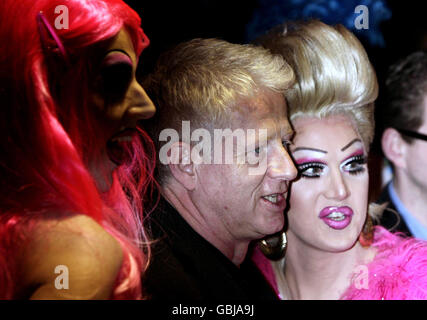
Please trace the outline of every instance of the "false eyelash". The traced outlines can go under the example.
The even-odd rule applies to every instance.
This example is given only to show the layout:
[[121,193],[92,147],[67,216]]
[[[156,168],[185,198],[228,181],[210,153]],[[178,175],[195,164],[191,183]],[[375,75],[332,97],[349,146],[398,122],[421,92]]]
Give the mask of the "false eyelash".
[[316,162],[306,162],[308,163],[299,164],[298,167],[301,171],[302,170],[312,167],[324,168],[325,166],[324,164]]
[[367,163],[367,157],[364,155],[358,155],[354,156],[347,160],[351,162],[352,161],[359,161],[363,162],[363,164]]
[[347,160],[343,166],[345,167],[346,166],[353,163],[358,164],[356,165],[360,166],[354,169],[347,170],[348,173],[352,175],[357,175],[364,172],[365,170],[364,164],[368,163],[367,162],[367,157],[364,155],[357,155]]
[[360,174],[364,172],[365,172],[365,168],[363,167],[359,168],[358,168],[351,171],[349,171],[347,172],[351,175],[354,175],[355,176]]
[[303,172],[310,168],[317,168],[324,169],[325,167],[326,166],[322,163],[314,162],[307,162],[309,163],[305,163],[298,165],[298,171],[300,176],[306,178],[316,178],[320,176],[316,174],[312,175],[307,175]]

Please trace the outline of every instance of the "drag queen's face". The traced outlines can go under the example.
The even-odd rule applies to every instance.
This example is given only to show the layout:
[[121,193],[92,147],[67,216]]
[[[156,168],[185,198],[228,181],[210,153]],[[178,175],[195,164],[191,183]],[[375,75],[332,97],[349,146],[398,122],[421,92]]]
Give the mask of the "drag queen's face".
[[115,37],[107,48],[98,74],[95,80],[98,86],[98,92],[94,96],[95,106],[101,110],[103,117],[99,120],[104,122],[104,126],[108,139],[116,140],[119,139],[125,140],[128,136],[123,130],[128,129],[135,129],[138,120],[147,119],[153,116],[155,112],[155,107],[145,91],[138,82],[135,75],[139,57],[137,57],[130,37],[123,28]]
[[289,225],[287,234],[290,242],[294,241],[302,245],[330,252],[340,252],[350,249],[356,242],[363,227],[367,212],[368,198],[368,188],[367,151],[360,137],[348,117],[342,116],[331,116],[321,120],[308,117],[297,118],[293,123],[296,134],[291,150],[299,172],[299,179],[292,184],[290,195],[290,208],[288,213]]
[[[105,49],[99,69],[94,78],[92,98],[92,102],[101,130],[99,139],[103,140],[101,154],[101,161],[96,161],[92,166],[106,165],[108,174],[110,176],[115,166],[122,163],[123,151],[123,144],[129,143],[137,132],[136,127],[139,120],[147,119],[153,116],[155,112],[155,107],[151,100],[136,79],[136,70],[139,58],[135,52],[132,41],[128,33],[125,29],[121,29],[121,31],[113,38]],[[96,168],[92,171],[96,175],[100,175]],[[97,180],[105,180],[104,178],[97,176]],[[101,186],[104,190],[109,187],[107,182],[107,186]],[[106,178],[111,181],[111,177]]]

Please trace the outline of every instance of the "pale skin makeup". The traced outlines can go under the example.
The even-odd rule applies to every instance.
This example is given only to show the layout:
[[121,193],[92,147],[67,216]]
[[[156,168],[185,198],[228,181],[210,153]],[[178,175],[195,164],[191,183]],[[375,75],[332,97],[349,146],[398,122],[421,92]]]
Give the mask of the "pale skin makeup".
[[369,180],[366,160],[367,150],[349,118],[342,116],[331,116],[324,119],[305,117],[296,118],[293,122],[296,133],[291,151],[299,172],[299,178],[292,184],[290,194],[290,208],[288,212],[289,227],[287,231],[288,245],[285,262],[273,263],[282,299],[338,299],[349,286],[351,276],[357,266],[371,261],[375,253],[370,249],[365,249],[359,244],[358,239],[366,219],[368,203],[368,186]]
[[[286,205],[285,199],[288,191],[289,183],[296,177],[297,171],[289,155],[287,148],[293,132],[287,118],[285,101],[282,95],[268,90],[262,90],[255,97],[239,101],[239,105],[244,112],[236,109],[231,116],[230,130],[234,130],[238,128],[245,130],[250,129],[267,129],[267,144],[261,145],[255,144],[248,149],[247,158],[255,155],[266,158],[267,164],[259,174],[248,174],[253,166],[248,162],[241,164],[193,164],[183,167],[171,167],[171,171],[174,176],[164,188],[164,193],[168,200],[174,205],[184,218],[196,231],[217,248],[235,264],[239,266],[245,257],[250,241],[277,232],[283,228],[284,222],[283,211]],[[241,155],[236,154],[236,158]]]

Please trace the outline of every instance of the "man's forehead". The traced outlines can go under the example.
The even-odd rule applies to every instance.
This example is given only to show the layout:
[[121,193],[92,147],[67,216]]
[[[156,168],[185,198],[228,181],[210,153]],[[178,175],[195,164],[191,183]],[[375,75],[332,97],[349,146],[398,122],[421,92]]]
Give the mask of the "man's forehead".
[[239,100],[236,104],[233,111],[231,113],[231,119],[234,125],[247,127],[248,125],[258,123],[263,120],[267,121],[272,120],[286,124],[287,120],[287,104],[282,94],[270,91],[261,91],[260,93],[252,97]]

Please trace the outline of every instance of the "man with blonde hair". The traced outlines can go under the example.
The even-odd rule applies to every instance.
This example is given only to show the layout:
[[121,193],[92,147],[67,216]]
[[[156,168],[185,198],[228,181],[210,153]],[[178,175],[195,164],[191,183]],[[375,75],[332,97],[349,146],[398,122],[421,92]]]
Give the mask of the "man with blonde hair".
[[148,78],[145,85],[158,110],[157,115],[146,128],[154,140],[158,154],[157,178],[160,184],[161,199],[148,223],[153,240],[151,264],[144,277],[146,294],[153,299],[276,299],[275,295],[254,266],[245,259],[250,242],[281,231],[284,225],[284,212],[289,183],[298,173],[286,149],[293,133],[287,118],[287,107],[284,94],[294,81],[293,71],[280,56],[272,55],[268,50],[251,45],[238,45],[215,39],[196,39],[179,45],[161,57],[154,72]]

